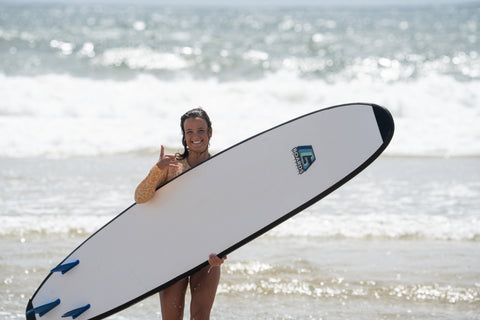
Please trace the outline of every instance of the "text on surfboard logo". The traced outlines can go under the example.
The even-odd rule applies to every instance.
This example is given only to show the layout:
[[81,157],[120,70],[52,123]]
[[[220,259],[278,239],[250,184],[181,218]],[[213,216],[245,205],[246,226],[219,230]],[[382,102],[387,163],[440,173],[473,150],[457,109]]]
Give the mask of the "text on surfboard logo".
[[293,148],[292,151],[293,154],[296,162],[297,169],[299,174],[302,174],[307,171],[312,164],[315,160],[316,159],[311,145],[307,146],[298,146]]

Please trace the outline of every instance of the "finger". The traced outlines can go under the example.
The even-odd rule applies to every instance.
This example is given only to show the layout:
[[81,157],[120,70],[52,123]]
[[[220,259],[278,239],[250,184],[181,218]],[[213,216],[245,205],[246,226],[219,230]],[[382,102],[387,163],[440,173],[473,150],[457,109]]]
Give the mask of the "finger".
[[208,261],[211,266],[220,266],[225,261],[226,257],[221,258],[214,254],[210,254],[209,256],[209,260]]
[[176,165],[178,164],[177,161],[176,157],[173,155],[164,155],[163,159],[160,160],[163,162],[168,163],[168,165]]
[[161,145],[160,160],[162,160],[164,156],[164,147],[165,146]]
[[208,261],[211,266],[214,266],[216,261],[216,257],[217,259],[216,255],[212,254],[210,254],[209,257]]
[[169,160],[174,160],[176,159],[175,155],[164,155],[163,158]]
[[213,267],[221,266],[219,265],[221,264],[217,261],[215,261],[209,260],[209,265]]

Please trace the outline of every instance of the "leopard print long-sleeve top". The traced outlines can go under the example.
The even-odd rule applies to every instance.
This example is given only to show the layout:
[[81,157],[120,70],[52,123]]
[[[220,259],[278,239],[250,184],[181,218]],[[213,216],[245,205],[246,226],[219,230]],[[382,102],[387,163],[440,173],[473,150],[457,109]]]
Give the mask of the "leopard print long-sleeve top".
[[138,204],[147,202],[153,197],[157,188],[162,185],[169,181],[183,172],[191,168],[185,158],[180,160],[177,160],[178,168],[173,168],[161,169],[156,165],[153,166],[148,174],[137,187],[135,191],[135,200]]

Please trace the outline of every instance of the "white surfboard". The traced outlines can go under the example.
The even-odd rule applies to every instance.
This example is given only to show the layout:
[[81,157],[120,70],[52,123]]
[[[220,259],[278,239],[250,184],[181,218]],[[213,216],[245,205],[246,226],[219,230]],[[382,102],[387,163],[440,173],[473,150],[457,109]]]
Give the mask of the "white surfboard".
[[28,320],[43,319],[48,320],[65,318],[100,319],[117,312],[151,295],[207,265],[208,255],[215,251],[222,257],[252,240],[316,202],[352,178],[378,157],[391,140],[394,130],[393,120],[388,110],[376,105],[358,103],[332,107],[314,112],[280,125],[250,138],[214,156],[159,188],[152,200],[144,204],[134,204],[128,208],[91,236],[62,261],[46,278],[28,302],[26,316]]

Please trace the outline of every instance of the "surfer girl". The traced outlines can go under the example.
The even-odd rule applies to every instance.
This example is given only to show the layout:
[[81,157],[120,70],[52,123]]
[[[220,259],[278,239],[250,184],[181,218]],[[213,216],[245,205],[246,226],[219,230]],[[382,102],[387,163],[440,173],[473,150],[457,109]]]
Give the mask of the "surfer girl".
[[[152,168],[147,176],[137,187],[135,193],[135,201],[143,204],[152,198],[157,188],[176,176],[206,160],[210,157],[209,150],[209,142],[212,135],[212,128],[210,118],[202,108],[196,108],[185,113],[181,118],[181,127],[183,135],[182,142],[184,149],[183,153],[178,153],[174,155],[165,155],[163,145],[161,149],[159,160]],[[190,309],[191,319],[200,320],[209,319],[221,273],[220,267],[226,258],[220,258],[215,254],[211,254],[208,258],[209,265],[188,277],[181,280],[160,292],[162,319],[166,320],[183,319],[186,289],[190,283],[191,300]]]

